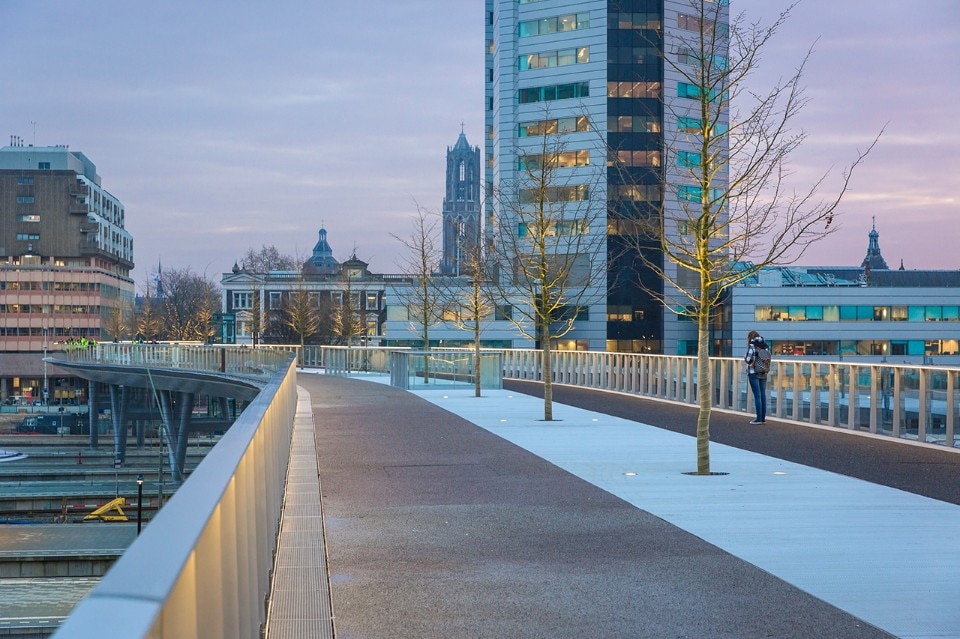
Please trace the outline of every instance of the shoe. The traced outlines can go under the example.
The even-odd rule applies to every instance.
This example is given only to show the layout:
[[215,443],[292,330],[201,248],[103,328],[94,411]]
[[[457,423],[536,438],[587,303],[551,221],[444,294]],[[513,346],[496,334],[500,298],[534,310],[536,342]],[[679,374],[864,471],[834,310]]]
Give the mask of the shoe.
[[748,423],[751,425],[759,425],[765,423],[765,422],[757,420],[753,420]]

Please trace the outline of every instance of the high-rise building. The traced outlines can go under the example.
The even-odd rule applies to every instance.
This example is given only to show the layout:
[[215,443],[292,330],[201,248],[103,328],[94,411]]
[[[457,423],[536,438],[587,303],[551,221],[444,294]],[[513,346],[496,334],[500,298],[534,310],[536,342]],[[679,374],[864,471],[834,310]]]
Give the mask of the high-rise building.
[[75,399],[84,388],[59,377],[51,381],[42,361],[43,352],[60,349],[67,341],[80,343],[114,338],[107,334],[129,326],[133,305],[134,283],[129,274],[133,266],[133,238],[125,229],[125,211],[121,202],[103,188],[95,165],[82,154],[63,146],[47,147],[24,146],[15,138],[11,146],[0,148],[0,399],[18,396],[42,400],[45,394],[51,402]]
[[[672,219],[670,211],[679,209],[678,198],[698,187],[681,185],[683,172],[675,167],[684,155],[675,151],[679,133],[697,116],[690,112],[699,104],[697,92],[673,66],[696,57],[682,45],[696,36],[701,26],[696,0],[486,0],[486,100],[485,181],[487,190],[484,211],[487,241],[493,242],[493,228],[510,229],[509,211],[497,208],[505,200],[523,202],[522,193],[510,193],[530,156],[538,158],[547,135],[560,141],[550,160],[563,181],[561,197],[586,200],[599,214],[582,228],[607,246],[594,259],[593,267],[607,273],[607,284],[560,348],[588,348],[633,352],[687,353],[696,342],[696,326],[665,308],[654,292],[664,293],[664,282],[638,259],[638,249],[657,262],[661,251],[655,242],[644,248],[629,237],[637,227],[629,221],[639,217]],[[728,7],[720,0],[719,21],[727,21]],[[667,233],[683,233],[679,225],[666,225]],[[710,0],[702,0],[708,7],[719,7]]]
[[447,150],[446,187],[442,211],[443,254],[440,272],[447,275],[458,275],[466,272],[465,265],[469,264],[471,256],[480,239],[480,206],[481,186],[480,147],[471,147],[462,131],[455,145]]

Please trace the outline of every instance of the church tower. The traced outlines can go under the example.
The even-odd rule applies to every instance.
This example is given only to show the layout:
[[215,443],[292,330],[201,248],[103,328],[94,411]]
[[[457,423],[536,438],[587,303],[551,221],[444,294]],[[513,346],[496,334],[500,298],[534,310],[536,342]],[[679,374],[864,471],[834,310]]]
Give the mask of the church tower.
[[441,266],[441,273],[449,275],[458,275],[466,272],[465,265],[469,263],[469,257],[480,241],[480,149],[469,144],[462,130],[456,144],[447,150],[446,188],[442,211],[443,245],[443,256]]
[[872,229],[869,234],[869,240],[867,254],[860,266],[868,271],[873,270],[888,270],[889,268],[881,254],[879,243],[879,234],[875,227],[875,219],[874,217]]

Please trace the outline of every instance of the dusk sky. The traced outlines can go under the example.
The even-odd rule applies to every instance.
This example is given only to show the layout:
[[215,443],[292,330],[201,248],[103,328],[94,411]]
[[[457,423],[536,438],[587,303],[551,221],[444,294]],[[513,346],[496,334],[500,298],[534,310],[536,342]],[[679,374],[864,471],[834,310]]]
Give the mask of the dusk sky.
[[[128,230],[133,234],[139,287],[160,259],[165,269],[188,266],[217,280],[249,248],[273,244],[283,253],[308,256],[323,223],[337,258],[346,259],[353,249],[378,272],[395,272],[401,246],[390,234],[407,235],[416,203],[439,212],[443,196],[446,148],[456,142],[462,124],[470,144],[483,146],[484,6],[480,0],[373,0],[363,3],[275,0],[269,3],[171,0],[147,3],[124,1],[0,0],[0,147],[14,134],[37,146],[64,144],[95,162],[104,187],[124,203]],[[802,264],[855,265],[864,257],[874,216],[883,254],[891,267],[960,269],[960,1],[803,0],[765,55],[756,85],[789,73],[819,36],[805,78],[810,104],[795,123],[810,135],[794,163],[798,176],[813,178],[832,166],[838,171],[886,125],[886,133],[856,175],[838,218],[840,230],[807,252]],[[731,0],[731,10],[765,22],[788,3],[772,0]]]

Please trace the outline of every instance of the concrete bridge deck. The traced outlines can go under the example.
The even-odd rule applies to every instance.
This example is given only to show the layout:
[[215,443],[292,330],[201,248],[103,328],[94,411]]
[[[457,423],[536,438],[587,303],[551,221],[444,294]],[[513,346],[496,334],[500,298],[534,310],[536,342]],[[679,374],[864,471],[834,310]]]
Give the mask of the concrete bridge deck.
[[[594,411],[557,406],[558,423],[537,422],[541,402],[507,389],[476,400],[463,391],[418,393],[421,397],[371,382],[301,375],[300,384],[310,394],[325,538],[297,551],[324,557],[329,565],[314,562],[313,577],[290,589],[290,579],[303,579],[305,572],[277,566],[267,637],[960,637],[960,612],[953,602],[956,575],[960,574],[960,457],[956,453],[770,421],[765,427],[747,426],[745,416],[715,413],[714,470],[728,472],[724,477],[693,477],[683,474],[695,467],[693,439],[677,432],[691,428],[692,409],[627,396],[558,388],[557,400],[583,404]],[[316,576],[316,565],[330,571],[328,579]]]

